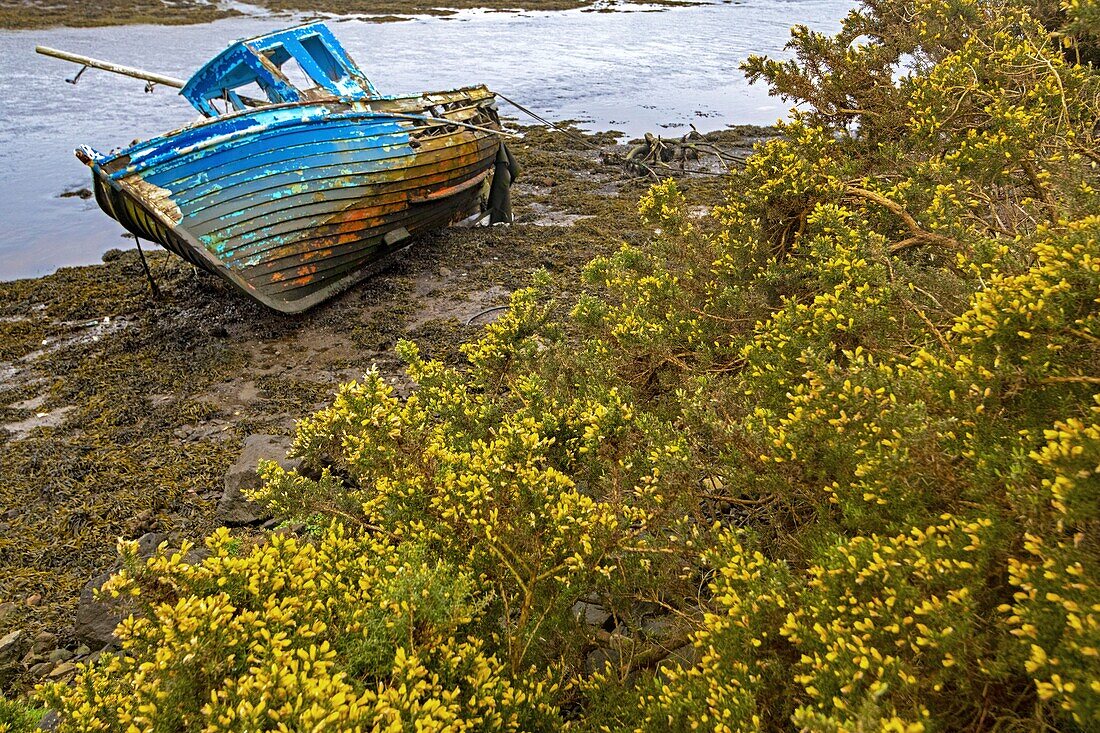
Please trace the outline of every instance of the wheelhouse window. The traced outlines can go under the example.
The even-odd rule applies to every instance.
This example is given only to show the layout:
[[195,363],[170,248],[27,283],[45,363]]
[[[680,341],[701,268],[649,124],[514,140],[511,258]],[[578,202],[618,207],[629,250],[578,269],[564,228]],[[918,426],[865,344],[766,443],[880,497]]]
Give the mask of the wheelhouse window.
[[212,117],[269,104],[296,103],[304,100],[333,98],[352,99],[372,98],[378,96],[374,88],[323,24],[312,24],[235,43],[208,63],[188,81],[181,93],[205,116]]

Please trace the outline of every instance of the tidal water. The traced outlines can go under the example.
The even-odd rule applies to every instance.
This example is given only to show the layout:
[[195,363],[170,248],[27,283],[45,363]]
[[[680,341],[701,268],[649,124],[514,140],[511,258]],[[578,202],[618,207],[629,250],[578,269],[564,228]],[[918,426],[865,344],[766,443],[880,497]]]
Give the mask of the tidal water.
[[[693,124],[703,132],[734,124],[771,124],[786,114],[786,105],[759,85],[749,86],[737,66],[752,53],[784,58],[790,25],[801,23],[822,31],[834,31],[853,3],[849,0],[746,0],[680,8],[631,6],[611,12],[464,12],[446,18],[424,17],[383,24],[330,17],[331,28],[382,93],[407,93],[482,83],[553,120],[576,120],[589,129],[616,129],[632,137],[651,131],[671,136],[682,134]],[[40,44],[184,78],[232,41],[272,31],[313,18],[257,14],[194,26],[139,26],[33,31],[0,31],[0,280],[39,276],[63,266],[96,263],[108,248],[133,246],[119,225],[100,211],[93,200],[59,196],[62,192],[90,185],[90,172],[74,158],[72,150],[81,143],[105,151],[182,126],[198,116],[173,89],[159,88],[144,94],[142,82],[89,68],[75,86],[65,83],[80,67],[33,53]],[[501,102],[502,114],[526,119]]]

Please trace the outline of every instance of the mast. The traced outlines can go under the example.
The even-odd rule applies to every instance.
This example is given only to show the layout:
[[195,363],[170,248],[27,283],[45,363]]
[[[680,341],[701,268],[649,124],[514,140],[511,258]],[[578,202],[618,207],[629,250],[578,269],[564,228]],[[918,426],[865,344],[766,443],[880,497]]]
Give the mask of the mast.
[[37,53],[88,67],[95,68],[165,86],[183,89],[185,81],[171,77],[86,56],[38,45],[35,49]]

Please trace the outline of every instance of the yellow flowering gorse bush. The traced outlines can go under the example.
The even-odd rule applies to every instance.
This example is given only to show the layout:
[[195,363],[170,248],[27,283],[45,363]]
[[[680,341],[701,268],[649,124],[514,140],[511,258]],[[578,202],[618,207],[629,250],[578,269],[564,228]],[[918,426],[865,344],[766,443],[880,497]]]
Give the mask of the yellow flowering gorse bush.
[[654,185],[638,207],[653,236],[591,263],[584,274],[592,290],[563,322],[553,319],[548,275],[513,295],[510,310],[463,349],[467,364],[449,367],[400,344],[415,391],[403,398],[376,372],[341,388],[331,406],[300,422],[293,450],[304,464],[293,472],[268,463],[257,499],[313,528],[306,538],[279,537],[239,554],[226,532],[213,537],[209,558],[186,560],[187,551],[129,564],[111,591],[131,598],[138,613],[120,627],[121,649],[82,672],[75,686],[46,692],[67,730],[430,730],[505,729],[791,731],[1095,730],[1100,726],[1100,372],[1100,75],[1083,60],[1096,50],[1086,3],[1057,8],[1014,0],[865,0],[834,37],[795,28],[789,62],[751,58],[746,72],[802,107],[730,179],[725,200],[705,222],[689,216],[691,193],[672,180]]

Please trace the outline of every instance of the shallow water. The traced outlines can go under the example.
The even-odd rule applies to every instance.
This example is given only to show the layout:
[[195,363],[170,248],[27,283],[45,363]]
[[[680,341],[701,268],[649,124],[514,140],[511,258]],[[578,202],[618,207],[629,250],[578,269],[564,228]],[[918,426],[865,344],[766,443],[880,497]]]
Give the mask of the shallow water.
[[[784,115],[786,106],[760,86],[749,86],[736,67],[752,52],[783,58],[790,25],[801,22],[817,30],[832,31],[853,3],[846,0],[749,0],[673,9],[644,8],[604,13],[578,11],[505,13],[475,12],[381,24],[344,19],[330,19],[335,33],[382,93],[405,93],[482,83],[554,120],[575,119],[592,129],[617,129],[633,137],[649,130],[679,136],[693,123],[701,132],[741,123],[771,124]],[[300,17],[255,15],[196,26],[144,26],[0,32],[0,279],[39,276],[62,266],[95,263],[108,248],[133,246],[119,225],[100,211],[93,200],[59,197],[60,192],[90,185],[90,175],[71,153],[79,143],[104,151],[184,125],[197,115],[171,88],[142,93],[143,82],[89,69],[75,86],[63,82],[80,67],[34,54],[36,43],[184,78],[234,39],[266,33],[304,20]],[[502,113],[520,116],[502,103]]]

